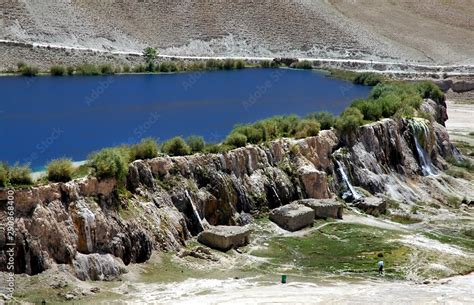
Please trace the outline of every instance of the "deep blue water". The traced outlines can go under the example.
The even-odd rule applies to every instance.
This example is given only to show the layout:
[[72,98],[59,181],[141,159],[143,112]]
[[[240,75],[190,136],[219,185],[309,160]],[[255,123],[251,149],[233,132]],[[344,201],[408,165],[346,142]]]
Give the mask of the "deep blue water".
[[161,141],[177,136],[201,135],[211,142],[217,142],[223,139],[235,124],[252,122],[275,115],[293,114],[302,115],[317,111],[328,111],[338,115],[353,99],[367,97],[370,87],[355,86],[345,81],[329,78],[318,72],[280,69],[245,69],[247,70],[153,75],[129,75],[94,77],[0,77],[0,160],[13,164],[17,161],[21,163],[30,162],[33,169],[38,169],[52,159],[64,156],[77,160],[84,160],[90,152],[104,147],[126,143],[134,143],[145,137],[153,137]]

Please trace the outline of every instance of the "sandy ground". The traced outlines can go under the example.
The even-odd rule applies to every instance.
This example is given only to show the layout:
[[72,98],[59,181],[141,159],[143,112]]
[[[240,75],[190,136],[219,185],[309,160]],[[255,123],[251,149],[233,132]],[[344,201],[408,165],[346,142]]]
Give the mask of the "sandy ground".
[[474,104],[464,104],[456,103],[452,101],[448,101],[447,106],[448,104],[448,113],[449,119],[446,123],[447,127],[450,132],[465,133],[474,132]]
[[348,283],[340,282],[332,284],[321,284],[294,282],[289,277],[289,283],[284,285],[277,283],[230,279],[226,280],[209,280],[189,279],[180,283],[156,285],[151,284],[135,285],[137,291],[129,295],[136,300],[127,304],[138,304],[142,303],[151,304],[473,304],[474,294],[472,288],[474,284],[474,274],[466,276],[461,276],[426,284],[414,284],[410,282],[396,282],[370,281],[359,283]]
[[446,126],[451,138],[457,141],[463,141],[469,143],[470,145],[474,145],[474,136],[470,135],[469,134],[474,132],[474,98],[472,95],[472,91],[464,94],[455,96],[450,96],[448,93],[447,108],[449,118],[446,122]]

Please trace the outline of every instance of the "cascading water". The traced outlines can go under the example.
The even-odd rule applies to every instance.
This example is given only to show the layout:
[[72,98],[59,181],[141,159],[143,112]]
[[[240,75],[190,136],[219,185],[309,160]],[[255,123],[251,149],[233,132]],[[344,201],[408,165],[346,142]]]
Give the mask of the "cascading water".
[[201,227],[204,228],[202,220],[199,214],[191,197],[188,191],[186,189],[185,194],[191,205],[193,212],[193,213],[198,221]]
[[[336,159],[337,166],[340,173],[342,179],[343,179],[345,186],[346,184],[347,192],[345,193],[349,192],[354,202],[355,201],[360,200],[362,197],[357,191],[351,183],[346,173],[345,172],[343,167],[341,163],[337,160]],[[350,196],[345,196],[348,197]]]
[[425,119],[415,118],[410,121],[409,126],[410,126],[414,139],[415,145],[419,159],[420,164],[422,169],[423,175],[427,176],[436,175],[436,170],[433,165],[430,157],[426,149],[427,143],[430,136],[430,131],[427,123]]
[[86,240],[86,243],[87,249],[89,253],[93,252],[93,247],[94,245],[92,239],[92,228],[94,227],[95,223],[95,216],[89,209],[85,208],[82,211],[81,215],[84,221],[84,228]]

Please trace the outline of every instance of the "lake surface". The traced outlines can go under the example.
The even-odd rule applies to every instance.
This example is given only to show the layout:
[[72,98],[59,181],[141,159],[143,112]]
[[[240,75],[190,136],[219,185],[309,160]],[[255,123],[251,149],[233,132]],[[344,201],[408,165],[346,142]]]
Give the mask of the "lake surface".
[[139,142],[141,138],[150,137],[163,141],[175,136],[203,135],[208,142],[220,142],[237,123],[248,123],[275,115],[297,114],[301,116],[316,111],[328,111],[338,115],[353,99],[367,97],[370,87],[356,86],[346,81],[330,78],[319,72],[283,69],[244,69],[246,70],[147,75],[86,76],[58,77],[0,77],[0,160],[12,164],[17,161],[24,163],[29,162],[34,170],[40,169],[50,160],[64,156],[77,160],[84,160],[90,152],[106,147],[125,143],[129,144]]

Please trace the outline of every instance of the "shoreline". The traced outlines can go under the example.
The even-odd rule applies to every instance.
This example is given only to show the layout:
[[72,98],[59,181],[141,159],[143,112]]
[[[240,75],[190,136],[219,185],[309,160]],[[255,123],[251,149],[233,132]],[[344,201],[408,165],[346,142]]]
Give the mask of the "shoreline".
[[[436,74],[441,75],[446,73],[450,76],[470,77],[474,77],[474,65],[431,65],[413,61],[400,61],[386,60],[388,61],[351,58],[300,57],[288,57],[302,61],[309,61],[313,63],[313,67],[317,69],[337,69],[356,72],[371,72],[381,74],[407,75],[414,76],[412,75],[428,76],[432,74]],[[29,43],[11,40],[0,39],[0,44],[37,49],[48,52],[61,51],[65,52],[76,51],[84,53],[82,54],[75,54],[84,57],[83,62],[87,62],[87,57],[91,55],[95,56],[104,55],[133,57],[127,59],[139,58],[140,60],[143,56],[142,52],[130,50],[111,50],[88,48],[76,46],[59,45],[43,43]],[[277,58],[283,58],[285,57],[275,55],[270,57],[266,56],[201,56],[187,55],[157,54],[158,61],[163,60],[177,60],[192,61],[209,60],[213,59],[218,60],[241,60],[252,63],[256,63],[264,61],[271,61]],[[118,58],[112,58],[110,60],[119,62],[124,60]],[[1,74],[12,75],[8,73],[0,73]]]

